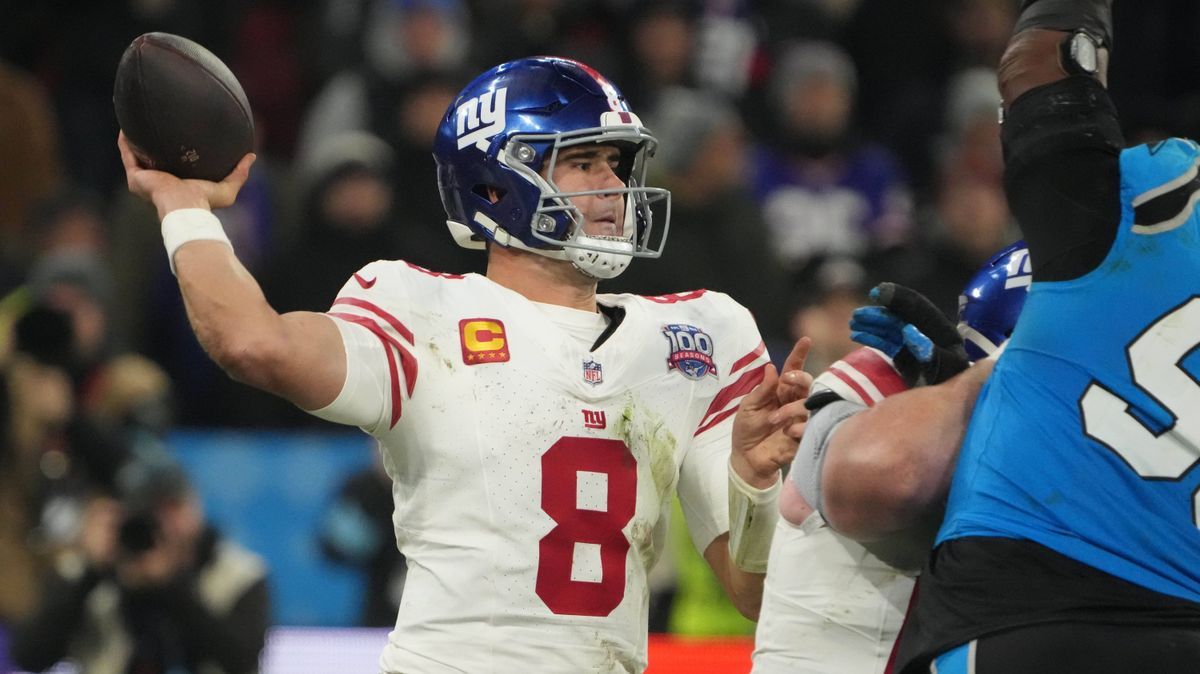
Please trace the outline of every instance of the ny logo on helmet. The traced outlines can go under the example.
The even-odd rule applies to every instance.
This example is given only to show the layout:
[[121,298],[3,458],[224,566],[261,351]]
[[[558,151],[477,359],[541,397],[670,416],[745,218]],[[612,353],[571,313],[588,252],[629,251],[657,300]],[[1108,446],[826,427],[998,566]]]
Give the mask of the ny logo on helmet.
[[1008,263],[1006,269],[1007,277],[1005,283],[1005,289],[1010,289],[1016,287],[1030,287],[1032,279],[1032,271],[1028,251],[1027,249],[1015,251]]
[[457,126],[457,148],[462,150],[473,143],[482,151],[486,152],[490,138],[504,130],[506,123],[505,116],[507,87],[502,87],[465,101],[456,108]]

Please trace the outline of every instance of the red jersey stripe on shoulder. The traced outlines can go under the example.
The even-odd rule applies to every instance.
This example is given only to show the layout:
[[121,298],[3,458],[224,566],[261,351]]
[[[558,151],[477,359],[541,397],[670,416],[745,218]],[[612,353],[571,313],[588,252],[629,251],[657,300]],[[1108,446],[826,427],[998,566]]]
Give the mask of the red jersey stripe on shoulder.
[[713,419],[706,424],[702,426],[695,432],[693,437],[695,437],[715,426],[736,412],[738,408],[736,406],[722,412],[714,417]]
[[414,356],[405,348],[403,344],[383,331],[377,323],[366,317],[338,312],[330,312],[328,315],[340,318],[366,327],[396,349],[400,355],[401,363],[406,382],[406,391],[410,398],[413,392],[418,372],[418,364]]
[[704,295],[707,291],[705,288],[692,291],[655,296],[641,296],[645,299],[660,304],[672,304],[696,299]]
[[704,414],[705,418],[725,408],[732,399],[748,392],[764,378],[766,363],[746,372],[739,378],[719,391]]
[[831,366],[827,371],[832,374],[854,391],[867,406],[872,406],[878,402],[876,398],[868,393],[866,389],[864,388],[849,375],[836,366]]
[[[764,379],[767,365],[765,362],[763,365],[745,372],[739,379],[719,391],[706,411],[704,416],[701,420],[701,428],[697,431],[696,435],[712,426],[716,422],[708,422],[709,418],[716,414],[718,419],[724,419],[729,411],[725,409],[735,399],[748,393]],[[735,405],[731,410],[737,410]]]
[[348,297],[339,297],[333,302],[333,306],[342,305],[354,306],[371,312],[378,316],[385,321],[399,333],[410,344],[415,344],[413,333],[409,330],[397,319],[392,315],[378,306],[371,302],[360,298]]
[[465,278],[465,275],[433,271],[410,262],[404,261],[404,263],[414,270],[424,274],[439,278],[452,279],[458,280]]
[[729,373],[731,375],[752,362],[760,356],[766,353],[766,348],[765,343],[760,341],[756,349],[735,361],[731,367]]
[[877,387],[883,397],[887,397],[906,390],[910,387],[888,359],[879,352],[867,347],[863,347],[853,351],[841,360],[851,366],[863,375],[873,384]]
[[[398,373],[393,348],[402,348],[396,340],[386,333],[376,324],[372,321],[363,317],[350,314],[330,312],[328,315],[360,325],[371,331],[383,344],[388,364],[391,394],[391,416],[389,428],[393,428],[400,418],[402,413],[402,404]],[[410,383],[410,396],[411,394],[411,381]]]

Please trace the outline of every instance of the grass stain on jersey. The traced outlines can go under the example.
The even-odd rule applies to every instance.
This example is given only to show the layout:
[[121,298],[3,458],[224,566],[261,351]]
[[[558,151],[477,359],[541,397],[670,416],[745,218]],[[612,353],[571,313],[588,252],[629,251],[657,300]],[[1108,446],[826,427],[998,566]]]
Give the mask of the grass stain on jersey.
[[595,636],[598,645],[604,653],[604,658],[597,671],[622,671],[633,674],[642,670],[637,665],[636,658],[625,652],[621,645],[596,631]]
[[[624,408],[614,425],[614,430],[630,449],[639,463],[647,465],[658,499],[656,510],[660,511],[670,496],[678,475],[678,470],[675,459],[677,440],[661,418],[648,415],[633,396],[629,394]],[[654,537],[654,523],[638,519],[630,529],[631,540],[647,569],[654,565],[661,551],[656,549]]]
[[676,480],[678,471],[675,461],[677,440],[661,418],[653,417],[640,411],[631,396],[614,427],[618,435],[634,453],[635,457],[644,456],[648,458],[650,471],[659,499],[659,504],[665,503]]
[[637,549],[644,567],[647,572],[656,564],[661,553],[661,546],[656,548],[654,537],[654,525],[645,519],[635,519],[630,530],[630,536]]
[[429,341],[426,346],[432,355],[436,360],[440,360],[443,365],[449,370],[454,370],[454,364],[452,360],[442,354],[437,344],[433,341]]

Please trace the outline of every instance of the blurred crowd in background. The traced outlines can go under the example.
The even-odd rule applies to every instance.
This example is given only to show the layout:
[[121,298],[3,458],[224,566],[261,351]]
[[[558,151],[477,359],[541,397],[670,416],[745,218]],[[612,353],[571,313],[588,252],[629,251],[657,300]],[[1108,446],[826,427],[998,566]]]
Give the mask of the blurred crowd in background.
[[[77,543],[85,523],[97,520],[94,494],[131,501],[140,488],[123,483],[122,470],[162,460],[164,435],[171,426],[320,428],[323,422],[229,380],[204,356],[191,333],[162,248],[154,212],[125,192],[111,97],[117,62],[132,38],[149,30],[182,34],[206,46],[228,63],[245,88],[255,115],[259,160],[236,205],[219,214],[238,254],[278,310],[325,310],[349,275],[369,260],[401,258],[439,271],[483,272],[483,255],[455,248],[444,226],[431,151],[434,131],[455,94],[474,74],[505,60],[539,53],[580,59],[611,78],[661,142],[651,181],[673,192],[672,230],[662,259],[638,262],[600,291],[656,294],[705,287],[726,292],[753,310],[769,345],[783,345],[802,334],[815,338],[809,369],[819,371],[850,348],[846,322],[870,285],[886,279],[916,287],[952,314],[960,287],[984,259],[1017,236],[1003,193],[995,66],[1010,34],[1019,0],[126,0],[7,2],[0,27],[0,450],[0,623],[37,612],[46,551]],[[1117,60],[1109,82],[1131,142],[1173,135],[1200,137],[1200,4],[1186,0],[1140,0],[1118,5]],[[376,556],[378,583],[394,583],[394,545],[364,549],[334,527],[322,539],[329,555],[346,559]],[[343,493],[365,512],[390,513],[385,480],[368,471]],[[389,606],[372,606],[373,619],[389,623]],[[119,545],[120,522],[105,529]],[[189,536],[208,530],[193,521]]]
[[[192,37],[224,59],[243,83],[256,116],[259,161],[237,205],[221,216],[239,254],[278,310],[324,310],[351,272],[375,258],[401,258],[445,272],[483,271],[483,256],[457,249],[446,234],[430,150],[434,130],[456,92],[473,75],[498,62],[534,53],[579,58],[612,78],[662,142],[653,182],[673,190],[675,223],[663,259],[639,263],[601,290],[654,294],[704,287],[726,291],[753,310],[765,334],[778,344],[809,333],[823,353],[811,365],[817,370],[846,345],[843,315],[864,288],[883,278],[911,284],[953,312],[960,285],[982,260],[1016,235],[1002,192],[994,68],[1012,27],[1017,0],[367,0],[249,1],[130,0],[107,3],[53,0],[7,10],[0,30],[0,292],[25,289],[7,316],[32,303],[50,303],[71,313],[92,343],[83,360],[137,352],[162,367],[174,385],[178,422],[189,425],[273,426],[322,423],[227,381],[200,352],[188,328],[161,247],[153,213],[124,192],[111,99],[113,75],[124,48],[142,31],[160,30]],[[1133,140],[1193,132],[1200,123],[1200,5],[1178,0],[1146,0],[1124,8],[1116,48],[1124,52],[1112,74],[1117,101]]]

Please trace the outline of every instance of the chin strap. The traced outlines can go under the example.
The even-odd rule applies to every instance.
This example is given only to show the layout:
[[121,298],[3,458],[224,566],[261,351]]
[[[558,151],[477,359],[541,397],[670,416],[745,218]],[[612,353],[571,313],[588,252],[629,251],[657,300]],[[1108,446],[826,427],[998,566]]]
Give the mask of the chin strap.
[[633,242],[623,237],[594,236],[581,235],[576,237],[576,241],[592,247],[606,249],[602,251],[574,247],[566,249],[574,266],[587,276],[602,280],[614,278],[623,272],[629,265],[632,260]]
[[[482,213],[476,213],[476,222],[491,232],[493,239],[498,245],[515,248],[553,259],[570,261],[580,272],[590,277],[602,280],[614,278],[624,271],[633,259],[634,243],[627,237],[577,235],[573,241],[589,246],[591,250],[574,246],[567,246],[560,248],[536,248],[525,244]],[[484,249],[486,244],[468,227],[453,221],[447,221],[447,225],[458,246],[471,249]]]
[[447,220],[446,224],[455,243],[462,248],[473,250],[482,250],[486,249],[486,242],[466,225],[452,220]]

